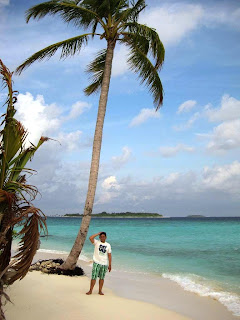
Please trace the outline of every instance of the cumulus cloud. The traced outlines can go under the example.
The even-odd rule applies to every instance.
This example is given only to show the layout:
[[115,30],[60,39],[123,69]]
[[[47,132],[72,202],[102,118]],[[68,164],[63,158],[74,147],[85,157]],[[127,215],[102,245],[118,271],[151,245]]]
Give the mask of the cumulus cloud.
[[140,23],[146,24],[156,29],[160,37],[165,46],[178,44],[182,40],[192,32],[198,28],[203,27],[212,28],[222,24],[231,26],[235,28],[240,29],[239,19],[240,15],[240,8],[235,9],[228,7],[219,7],[203,6],[199,4],[189,4],[181,2],[177,3],[171,4],[165,4],[162,6],[153,7],[142,14],[140,18]]
[[113,166],[115,169],[119,169],[120,168],[130,160],[132,156],[132,152],[130,148],[126,146],[122,148],[122,154],[119,156],[113,156],[112,158],[112,162]]
[[160,150],[160,154],[164,157],[173,157],[177,155],[178,153],[182,152],[186,152],[190,153],[194,152],[195,149],[192,147],[188,146],[184,144],[177,144],[176,146],[172,147],[162,147],[158,150]]
[[36,144],[42,135],[51,137],[59,141],[65,148],[68,151],[76,150],[80,146],[79,142],[82,131],[78,130],[74,132],[64,132],[62,129],[63,124],[81,115],[82,113],[90,108],[89,103],[78,101],[72,105],[69,113],[67,116],[63,116],[63,108],[54,103],[48,104],[45,101],[43,95],[37,95],[35,99],[31,93],[27,92],[26,94],[19,94],[16,106],[17,111],[16,115],[17,119],[21,121],[25,128],[28,130],[27,145],[30,143]]
[[147,121],[148,119],[153,118],[160,118],[160,113],[153,108],[154,109],[143,108],[145,109],[141,109],[140,113],[135,117],[132,120],[129,126],[132,127],[137,126]]
[[16,105],[17,112],[16,116],[22,123],[29,133],[28,136],[28,140],[34,144],[36,144],[39,139],[42,135],[46,135],[56,130],[60,127],[61,122],[59,118],[61,114],[61,109],[55,103],[49,104],[45,103],[43,95],[37,95],[35,99],[31,93],[27,92],[26,94],[19,94],[18,99]]
[[117,181],[115,176],[110,176],[108,177],[103,181],[101,185],[103,189],[108,190],[112,189],[119,190],[120,188],[120,187]]
[[182,3],[178,4],[166,5],[159,7],[151,8],[143,13],[140,18],[140,23],[146,24],[156,29],[164,45],[171,45],[176,44],[184,38],[188,34],[192,31],[196,29],[200,23],[204,15],[204,10],[201,5],[197,5],[185,4]]
[[117,181],[116,177],[114,176],[110,176],[106,178],[105,178],[101,184],[102,189],[98,193],[97,199],[96,201],[96,205],[109,203],[111,201],[119,196],[119,192],[121,188],[121,187]]
[[196,112],[186,123],[176,126],[173,126],[173,129],[177,131],[183,131],[188,129],[191,128],[196,121],[197,120],[201,117],[201,113],[200,112]]
[[203,173],[203,186],[207,188],[213,188],[218,190],[222,190],[226,192],[230,192],[230,193],[239,197],[240,179],[240,164],[238,161],[234,161],[233,163],[221,166],[216,166],[212,168],[206,167],[204,168]]
[[210,140],[208,144],[207,145],[207,149],[208,151],[219,152],[225,152],[228,150],[235,149],[240,147],[240,121],[238,118],[237,120],[227,121],[222,123],[214,128],[212,132],[210,134]]
[[237,118],[240,118],[240,101],[235,98],[230,96],[226,94],[222,97],[220,106],[217,108],[213,108],[209,105],[205,110],[205,115],[211,123],[212,122],[216,122],[233,120]]
[[240,100],[237,99],[226,94],[222,96],[221,102],[219,107],[214,108],[210,105],[207,106],[202,113],[204,117],[206,117],[209,122],[221,122],[216,126],[211,130],[206,136],[209,140],[207,144],[207,151],[217,153],[224,153],[229,150],[235,149],[240,147]]
[[[181,172],[173,172],[164,176],[156,176],[151,179],[140,180],[139,178],[130,176],[120,179],[113,176],[107,178],[107,181],[103,180],[104,184],[97,193],[97,203],[95,209],[96,212],[105,211],[115,212],[122,211],[135,211],[139,212],[143,210],[150,212],[157,212],[175,216],[191,214],[220,215],[235,215],[239,214],[240,197],[239,198],[240,178],[240,164],[237,160],[229,164],[221,166],[205,167],[198,173],[193,171]],[[111,184],[122,186],[118,190],[111,188]]]
[[70,151],[79,150],[80,146],[81,148],[80,140],[82,135],[82,131],[78,130],[73,132],[68,133],[60,132],[56,138],[55,139],[60,142],[61,145],[65,152],[66,151]]
[[194,100],[187,100],[178,107],[177,114],[179,114],[183,113],[188,112],[195,106],[197,102]]
[[67,120],[74,119],[78,117],[84,112],[90,109],[91,107],[92,106],[88,103],[86,102],[78,101],[72,105],[71,110],[69,114],[66,118]]

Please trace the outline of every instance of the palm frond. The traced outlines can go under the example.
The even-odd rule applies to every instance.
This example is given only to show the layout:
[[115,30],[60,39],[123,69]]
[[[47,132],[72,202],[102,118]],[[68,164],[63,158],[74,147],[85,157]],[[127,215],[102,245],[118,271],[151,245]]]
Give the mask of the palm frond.
[[27,273],[38,247],[39,236],[40,236],[39,230],[43,230],[43,231],[47,232],[47,228],[45,218],[41,216],[42,211],[36,208],[28,206],[24,208],[21,216],[17,219],[15,219],[14,223],[22,220],[23,216],[27,216],[23,227],[19,234],[22,238],[18,251],[12,259],[16,259],[16,263],[13,264],[6,274],[6,279],[7,284],[11,284],[18,279],[23,279]]
[[40,61],[44,59],[48,59],[52,57],[58,49],[62,49],[60,59],[65,58],[70,55],[74,55],[76,53],[81,51],[82,45],[87,44],[88,40],[88,38],[90,34],[84,34],[79,36],[75,37],[56,43],[45,48],[37,52],[30,57],[22,64],[16,69],[16,73],[19,74],[33,63],[36,61]]
[[164,61],[165,55],[165,50],[163,44],[160,39],[158,34],[154,29],[147,26],[134,22],[130,22],[132,23],[126,23],[125,26],[129,31],[129,33],[144,37],[149,41],[150,49],[152,54],[155,59],[155,68],[160,69]]
[[110,0],[112,1],[106,0],[84,0],[81,2],[81,6],[90,10],[98,13],[99,17],[104,18],[108,22],[109,17],[113,17],[115,16],[125,8],[128,6],[129,1],[125,0]]
[[92,77],[92,82],[89,86],[84,89],[85,94],[87,95],[91,95],[91,94],[96,92],[100,89],[102,84],[103,76],[105,65],[107,51],[106,49],[99,51],[96,57],[87,67],[86,72],[87,72],[94,75]]
[[129,44],[131,51],[127,62],[130,66],[131,70],[135,71],[134,72],[139,74],[139,78],[141,79],[141,83],[145,83],[151,93],[153,97],[155,106],[157,111],[162,104],[163,100],[163,89],[161,81],[156,68],[153,65],[146,55],[133,43],[130,42]]
[[121,12],[120,11],[118,17],[117,15],[118,23],[117,21],[118,25],[120,22],[136,22],[141,11],[143,11],[146,7],[146,5],[145,0],[139,0],[135,3],[134,1],[131,1],[132,7],[129,8],[129,7],[125,10]]
[[9,176],[9,180],[12,181],[16,181],[23,170],[23,168],[26,172],[25,164],[26,165],[29,160],[33,157],[35,153],[38,149],[44,142],[49,140],[49,138],[45,137],[41,137],[39,140],[37,145],[32,145],[26,149],[21,151],[19,155],[8,165],[10,166],[11,164],[11,175]]
[[34,6],[27,10],[26,15],[26,20],[28,23],[31,18],[36,19],[40,19],[48,15],[54,15],[58,14],[64,21],[68,23],[71,22],[75,25],[79,27],[88,28],[93,22],[93,20],[98,20],[99,24],[105,25],[97,13],[86,8],[82,6],[82,2],[79,3],[80,5],[74,1],[61,1],[51,0],[53,1],[48,1]]

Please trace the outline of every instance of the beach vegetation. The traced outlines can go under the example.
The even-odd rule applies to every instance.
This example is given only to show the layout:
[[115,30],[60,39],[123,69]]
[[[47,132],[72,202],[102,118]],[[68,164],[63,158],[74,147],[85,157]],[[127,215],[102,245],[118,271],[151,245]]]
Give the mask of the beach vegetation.
[[[103,217],[110,218],[124,218],[128,217],[135,218],[159,218],[164,216],[162,215],[157,213],[153,213],[137,212],[136,213],[132,212],[110,213],[104,212],[100,212],[102,213],[92,214],[92,217],[99,218]],[[64,217],[83,217],[83,214],[76,213],[72,214],[68,213],[69,214],[65,214]]]
[[28,22],[32,19],[40,19],[48,15],[60,17],[67,24],[71,23],[78,28],[87,30],[86,33],[81,34],[66,40],[61,41],[51,45],[35,53],[21,64],[17,69],[18,74],[35,62],[50,58],[59,50],[61,50],[61,59],[74,55],[79,53],[84,46],[88,44],[89,40],[97,37],[106,42],[106,48],[98,52],[95,58],[87,67],[87,71],[92,77],[91,83],[86,87],[84,91],[86,95],[90,95],[94,93],[100,92],[98,112],[93,143],[93,147],[91,164],[88,188],[83,215],[80,228],[70,254],[62,266],[62,268],[69,269],[74,269],[86,238],[92,214],[98,177],[103,128],[109,90],[114,52],[117,44],[125,45],[129,50],[128,59],[127,61],[130,69],[138,75],[141,83],[145,84],[149,90],[153,98],[153,102],[157,111],[163,103],[163,87],[160,79],[159,72],[164,61],[165,52],[164,47],[155,29],[142,24],[138,23],[139,14],[145,9],[146,4],[145,0],[130,1],[126,0],[54,0],[37,4],[26,11],[26,21]]
[[[38,191],[36,187],[27,183],[26,175],[34,172],[25,166],[34,155],[39,148],[49,138],[43,137],[40,138],[36,146],[34,144],[26,145],[27,131],[19,121],[15,117],[16,110],[15,107],[18,92],[13,90],[12,83],[12,74],[0,59],[0,78],[4,87],[7,91],[7,97],[4,106],[6,110],[2,117],[0,136],[0,313],[0,318],[5,319],[4,314],[2,309],[3,297],[8,298],[3,288],[13,283],[18,279],[24,278],[28,271],[38,246],[39,236],[41,230],[47,233],[47,228],[44,215],[41,210],[35,207],[32,203],[38,193]],[[13,257],[11,257],[12,240],[18,234],[19,244],[18,249]],[[20,230],[16,235],[15,226],[20,226]]]

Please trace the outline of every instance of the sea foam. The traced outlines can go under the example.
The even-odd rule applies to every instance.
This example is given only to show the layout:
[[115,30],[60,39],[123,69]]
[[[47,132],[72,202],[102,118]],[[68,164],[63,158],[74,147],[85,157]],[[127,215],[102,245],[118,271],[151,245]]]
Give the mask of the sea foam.
[[223,291],[220,289],[215,287],[210,284],[203,284],[199,282],[202,281],[207,282],[207,279],[198,276],[193,274],[188,275],[178,274],[163,273],[162,276],[163,278],[167,278],[179,284],[184,290],[196,293],[202,296],[207,296],[213,298],[217,300],[225,306],[230,311],[236,316],[240,316],[240,298],[237,294],[229,292]]

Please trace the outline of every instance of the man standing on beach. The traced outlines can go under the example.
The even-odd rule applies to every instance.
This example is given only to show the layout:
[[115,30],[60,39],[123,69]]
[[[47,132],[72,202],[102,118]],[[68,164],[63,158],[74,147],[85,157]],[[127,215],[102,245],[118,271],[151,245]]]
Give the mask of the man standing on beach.
[[[102,291],[105,275],[107,271],[107,270],[111,271],[111,264],[112,260],[111,251],[111,246],[106,240],[107,237],[105,232],[100,232],[98,233],[93,235],[89,237],[90,240],[95,247],[94,250],[93,259],[92,278],[91,276],[90,290],[85,294],[89,295],[92,294],[92,291],[96,282],[97,277],[99,277],[99,292],[97,292],[101,295],[105,295]],[[100,241],[94,238],[99,235],[99,237]]]

